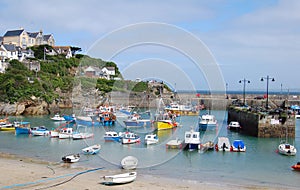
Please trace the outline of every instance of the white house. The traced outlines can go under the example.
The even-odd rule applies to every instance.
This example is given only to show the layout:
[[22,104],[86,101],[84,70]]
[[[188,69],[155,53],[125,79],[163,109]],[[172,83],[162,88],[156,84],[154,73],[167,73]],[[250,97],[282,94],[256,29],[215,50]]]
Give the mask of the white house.
[[49,55],[64,55],[66,56],[64,57],[68,59],[72,57],[72,53],[71,48],[70,46],[52,46],[52,49],[47,51],[50,51],[46,53]]
[[13,44],[5,44],[1,46],[6,52],[6,55],[7,59],[11,60],[15,59],[18,60],[18,51],[15,45]]
[[107,74],[109,77],[110,80],[110,77],[115,75],[115,67],[104,67],[101,69],[103,73]]

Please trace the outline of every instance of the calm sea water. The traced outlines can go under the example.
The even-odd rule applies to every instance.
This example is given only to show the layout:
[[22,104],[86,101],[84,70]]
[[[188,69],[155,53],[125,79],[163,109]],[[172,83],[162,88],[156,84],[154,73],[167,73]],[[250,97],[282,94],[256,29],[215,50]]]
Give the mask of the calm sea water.
[[[211,111],[217,118],[219,123],[217,131],[206,131],[201,137],[203,142],[210,140],[216,140],[217,136],[227,136],[231,142],[236,139],[243,139],[248,149],[245,153],[221,152],[212,151],[203,153],[196,151],[167,150],[165,144],[172,139],[179,138],[183,140],[185,131],[197,127],[198,117],[184,116],[180,117],[180,126],[176,129],[157,132],[150,128],[131,129],[142,137],[142,142],[138,144],[125,145],[115,142],[105,142],[103,138],[104,133],[109,130],[120,131],[125,131],[123,124],[124,117],[118,117],[118,121],[115,126],[110,127],[96,126],[86,128],[86,130],[94,133],[94,138],[83,140],[60,139],[45,137],[33,137],[29,135],[16,135],[11,132],[0,132],[0,151],[56,162],[61,162],[61,157],[67,154],[74,153],[80,153],[82,148],[93,144],[100,143],[103,147],[98,155],[82,155],[80,162],[72,164],[74,166],[95,167],[104,167],[108,169],[120,169],[119,163],[124,156],[131,155],[136,156],[139,161],[139,172],[144,174],[157,175],[164,177],[175,178],[211,183],[230,183],[264,185],[272,185],[282,187],[298,187],[300,176],[300,172],[296,172],[291,170],[290,166],[300,161],[299,154],[291,157],[279,155],[276,151],[281,139],[275,138],[258,138],[243,135],[237,132],[232,132],[227,130],[227,111]],[[9,118],[12,120],[16,119],[26,121],[30,121],[32,127],[43,125],[50,129],[60,126],[63,122],[55,122],[50,120],[50,116],[36,116],[34,117],[27,117]],[[160,144],[149,146],[144,145],[144,136],[149,133],[157,133],[160,139]],[[300,121],[296,121],[296,138],[288,140],[300,151]],[[80,130],[85,129],[81,126]],[[72,126],[75,128],[79,126]]]

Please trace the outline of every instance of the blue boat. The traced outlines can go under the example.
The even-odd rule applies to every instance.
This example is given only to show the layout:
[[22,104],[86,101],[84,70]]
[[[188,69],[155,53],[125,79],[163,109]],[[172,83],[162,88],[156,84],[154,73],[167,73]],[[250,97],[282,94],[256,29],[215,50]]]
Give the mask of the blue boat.
[[21,134],[30,134],[31,129],[30,126],[30,122],[16,122],[14,123],[15,129],[15,133],[16,135]]
[[75,122],[76,120],[75,114],[71,114],[73,115],[63,115],[63,118],[66,120],[64,121],[71,122]]
[[124,125],[125,123],[126,128],[139,127],[151,127],[151,120],[149,119],[145,119],[141,118],[141,116],[139,114],[135,113],[131,115],[130,115],[128,119],[124,121]]
[[105,131],[104,140],[107,141],[115,141],[119,142],[122,137],[121,135],[114,131],[107,131],[106,133]]

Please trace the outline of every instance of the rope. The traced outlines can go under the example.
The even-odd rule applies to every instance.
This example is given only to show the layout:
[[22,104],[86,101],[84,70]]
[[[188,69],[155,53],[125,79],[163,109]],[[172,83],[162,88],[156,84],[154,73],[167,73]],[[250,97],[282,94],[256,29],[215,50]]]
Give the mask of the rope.
[[56,177],[50,178],[45,179],[36,181],[35,182],[31,182],[20,184],[15,184],[7,186],[1,187],[0,189],[12,189],[12,188],[25,186],[38,184],[41,183],[52,180],[56,180],[57,179],[66,177],[74,175],[69,179],[64,181],[57,184],[52,185],[47,187],[42,187],[35,190],[46,189],[54,187],[61,185],[70,181],[76,177],[82,174],[99,170],[104,168],[105,167],[101,167],[99,168],[91,169],[80,172],[68,174]]

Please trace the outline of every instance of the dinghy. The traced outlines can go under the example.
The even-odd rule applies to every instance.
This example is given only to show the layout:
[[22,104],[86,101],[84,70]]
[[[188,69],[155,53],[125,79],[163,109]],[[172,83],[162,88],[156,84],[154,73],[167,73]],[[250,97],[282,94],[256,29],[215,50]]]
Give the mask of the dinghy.
[[123,184],[132,182],[136,179],[137,173],[138,172],[128,172],[130,173],[125,173],[114,175],[103,176],[104,181],[103,184],[108,185]]
[[130,170],[135,169],[136,169],[138,163],[138,159],[136,157],[132,156],[128,156],[124,157],[121,161],[121,164],[122,168]]

